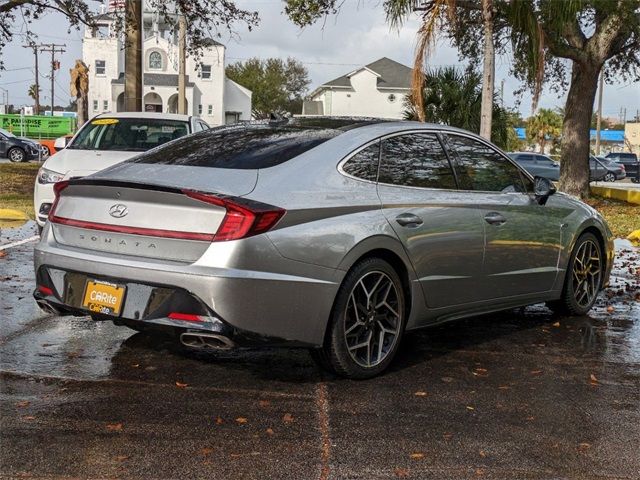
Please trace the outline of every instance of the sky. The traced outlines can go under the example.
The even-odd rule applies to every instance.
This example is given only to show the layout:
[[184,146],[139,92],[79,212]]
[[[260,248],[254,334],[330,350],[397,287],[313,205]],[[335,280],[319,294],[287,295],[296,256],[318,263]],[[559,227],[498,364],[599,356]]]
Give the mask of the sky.
[[[416,31],[419,25],[417,17],[404,25],[399,31],[391,30],[386,22],[381,0],[345,0],[339,14],[304,29],[295,26],[283,12],[283,3],[279,0],[237,0],[238,6],[259,12],[261,20],[259,26],[250,32],[241,25],[236,26],[234,36],[223,31],[219,40],[227,46],[227,64],[253,57],[277,57],[282,58],[293,57],[304,63],[312,81],[311,90],[321,84],[385,56],[408,66],[412,65]],[[68,32],[64,17],[50,13],[33,25],[32,30],[39,34],[39,41],[43,43],[65,43],[66,51],[57,57],[61,63],[61,70],[57,73],[55,89],[56,104],[67,105],[69,98],[69,70],[77,58],[81,58],[82,33],[75,30]],[[13,42],[6,46],[2,54],[6,70],[0,72],[0,100],[8,89],[9,102],[17,105],[33,104],[26,91],[33,82],[34,57],[30,50],[21,47],[25,39],[17,34]],[[631,119],[640,107],[640,83],[605,84],[603,96],[603,117],[619,118],[622,108],[627,108],[627,119]],[[521,85],[509,74],[510,56],[504,56],[496,60],[496,90],[504,82],[504,104],[509,107],[516,106],[516,98],[513,93]],[[455,49],[445,41],[439,40],[429,62],[431,66],[453,65],[462,66]],[[41,103],[50,104],[50,82],[48,78],[49,54],[40,54]],[[540,107],[555,108],[564,104],[564,97],[546,89],[541,98]],[[531,114],[531,98],[525,93],[518,108],[525,119]],[[16,25],[13,30],[21,32],[21,25]]]

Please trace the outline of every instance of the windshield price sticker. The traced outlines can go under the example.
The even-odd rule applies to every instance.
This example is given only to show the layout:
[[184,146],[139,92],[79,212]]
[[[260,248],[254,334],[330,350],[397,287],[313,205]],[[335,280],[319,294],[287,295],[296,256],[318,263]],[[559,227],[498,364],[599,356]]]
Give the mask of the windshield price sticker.
[[102,118],[94,120],[90,123],[93,125],[110,125],[119,123],[119,120],[114,118]]

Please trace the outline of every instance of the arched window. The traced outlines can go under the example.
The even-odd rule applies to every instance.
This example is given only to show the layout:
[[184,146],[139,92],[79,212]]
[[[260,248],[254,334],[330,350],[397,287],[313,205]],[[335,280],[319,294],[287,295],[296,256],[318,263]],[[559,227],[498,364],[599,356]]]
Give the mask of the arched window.
[[152,69],[162,69],[162,56],[160,52],[154,51],[150,53],[149,58],[149,68]]

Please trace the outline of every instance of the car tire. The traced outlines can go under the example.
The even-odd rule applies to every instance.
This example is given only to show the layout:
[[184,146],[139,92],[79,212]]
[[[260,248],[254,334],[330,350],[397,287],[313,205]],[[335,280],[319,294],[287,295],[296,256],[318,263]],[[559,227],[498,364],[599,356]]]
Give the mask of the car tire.
[[571,254],[566,272],[561,298],[557,301],[547,302],[547,306],[556,313],[568,315],[585,315],[592,307],[596,300],[602,281],[602,277],[605,263],[602,249],[598,240],[592,233],[583,233],[578,239]]
[[614,173],[610,172],[608,172],[603,178],[604,181],[607,182],[614,182],[616,181],[616,177]]
[[15,148],[11,148],[7,153],[7,156],[11,162],[18,163],[26,161],[26,153],[22,149],[18,147],[13,147]]
[[631,179],[632,183],[640,183],[640,179],[638,178],[633,178]]
[[406,322],[405,295],[401,280],[394,268],[387,262],[379,258],[371,257],[358,262],[348,273],[338,291],[331,314],[328,329],[323,347],[312,351],[312,356],[320,366],[344,377],[356,379],[370,378],[381,373],[389,366],[399,347]]

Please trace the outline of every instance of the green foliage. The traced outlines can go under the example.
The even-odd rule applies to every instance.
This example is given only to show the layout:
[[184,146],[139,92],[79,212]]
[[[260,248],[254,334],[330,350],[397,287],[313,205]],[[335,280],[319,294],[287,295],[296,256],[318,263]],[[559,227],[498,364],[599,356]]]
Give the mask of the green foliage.
[[[423,91],[423,101],[425,118],[427,122],[444,124],[464,129],[476,133],[480,132],[482,85],[482,75],[471,69],[461,71],[453,67],[445,67],[426,71]],[[499,106],[494,98],[492,129],[492,141],[502,148],[508,149],[518,141],[513,128],[514,114]],[[415,120],[419,118],[418,113],[410,100],[406,98],[404,117],[409,120]]]
[[550,141],[557,147],[561,136],[562,128],[562,117],[553,110],[541,108],[538,113],[527,120],[526,133],[527,131],[527,139],[530,143],[540,145],[540,153],[544,153],[546,144]]
[[227,67],[226,74],[230,79],[253,91],[252,102],[253,114],[254,118],[267,118],[271,113],[290,114],[296,114],[301,112],[303,99],[308,89],[310,81],[306,67],[295,59],[289,57],[286,61],[276,58],[261,60],[257,58],[252,58],[244,62],[237,62]]
[[37,95],[41,92],[41,89],[37,88],[35,84],[31,84],[28,90],[28,96],[35,100]]

